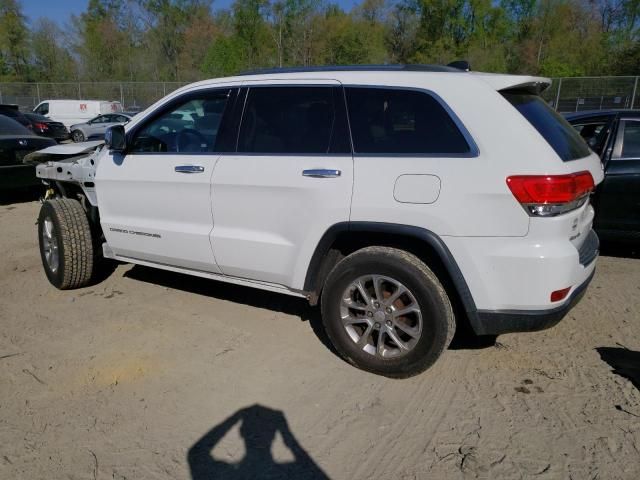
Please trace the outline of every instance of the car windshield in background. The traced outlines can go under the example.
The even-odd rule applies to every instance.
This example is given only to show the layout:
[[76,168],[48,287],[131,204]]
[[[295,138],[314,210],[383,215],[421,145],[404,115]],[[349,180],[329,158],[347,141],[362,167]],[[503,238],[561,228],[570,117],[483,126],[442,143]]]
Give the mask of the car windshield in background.
[[502,92],[502,94],[529,122],[545,139],[563,161],[568,161],[586,157],[591,153],[589,147],[578,133],[565,119],[546,104],[539,96],[532,94],[509,92]]
[[18,135],[16,136],[32,135],[32,133],[20,124],[4,115],[0,114],[0,135]]

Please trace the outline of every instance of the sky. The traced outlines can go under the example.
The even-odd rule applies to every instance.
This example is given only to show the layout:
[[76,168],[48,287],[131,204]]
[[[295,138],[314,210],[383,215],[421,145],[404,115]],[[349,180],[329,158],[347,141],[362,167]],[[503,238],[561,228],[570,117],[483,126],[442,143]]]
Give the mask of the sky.
[[[42,17],[49,18],[62,26],[68,22],[73,14],[78,15],[85,10],[89,0],[21,0],[23,11],[31,23]],[[228,8],[231,4],[233,0],[214,0],[213,5],[214,9]],[[357,0],[333,0],[338,4],[348,11],[354,4],[358,3]]]

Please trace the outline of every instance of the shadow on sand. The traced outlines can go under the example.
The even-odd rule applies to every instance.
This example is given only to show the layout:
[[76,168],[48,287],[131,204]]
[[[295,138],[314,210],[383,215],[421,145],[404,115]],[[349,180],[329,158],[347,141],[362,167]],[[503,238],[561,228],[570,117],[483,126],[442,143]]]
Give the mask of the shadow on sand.
[[[291,479],[312,480],[329,478],[298,442],[290,430],[283,412],[258,405],[254,405],[240,410],[210,430],[189,449],[187,458],[193,480],[205,480],[222,479],[226,480],[255,479]],[[240,423],[240,433],[245,445],[245,455],[238,463],[231,463],[213,458],[212,453],[214,448],[237,423]],[[284,443],[293,456],[294,461],[277,463],[271,454],[271,447],[278,431]]]
[[[136,265],[124,273],[125,277],[144,282],[218,299],[283,313],[299,317],[303,321],[308,321],[314,333],[327,349],[340,358],[329,340],[322,324],[320,308],[310,306],[307,300],[300,298],[232,284],[143,266]],[[464,316],[464,321],[459,324],[450,348],[454,350],[473,350],[496,347],[496,336],[475,336]],[[457,318],[465,315],[460,309],[454,306]]]
[[612,367],[613,373],[631,381],[634,386],[640,390],[640,353],[629,349],[616,347],[598,347],[596,349],[600,355],[601,359]]

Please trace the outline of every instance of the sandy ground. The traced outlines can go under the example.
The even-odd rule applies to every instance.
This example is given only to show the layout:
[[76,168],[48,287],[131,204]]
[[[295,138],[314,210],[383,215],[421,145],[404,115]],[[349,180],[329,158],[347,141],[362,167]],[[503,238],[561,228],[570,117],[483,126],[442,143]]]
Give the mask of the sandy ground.
[[406,380],[392,380],[361,372],[338,359],[314,332],[316,312],[299,299],[122,264],[106,280],[89,288],[61,293],[48,284],[41,268],[34,223],[40,205],[32,200],[11,203],[0,207],[0,479],[201,479],[209,478],[458,479],[475,478],[604,479],[640,479],[640,259],[603,257],[585,298],[558,327],[542,333],[502,335],[494,345],[464,339],[425,374]]

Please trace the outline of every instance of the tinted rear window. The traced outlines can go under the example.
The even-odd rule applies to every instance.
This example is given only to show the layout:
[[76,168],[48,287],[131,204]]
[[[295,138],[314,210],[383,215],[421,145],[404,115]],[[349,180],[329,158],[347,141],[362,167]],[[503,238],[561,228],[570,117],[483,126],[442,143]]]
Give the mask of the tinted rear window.
[[411,90],[376,88],[350,87],[346,91],[348,108],[355,153],[362,154],[432,155],[465,154],[470,153],[470,147],[461,131],[440,102],[426,92]]
[[547,105],[545,101],[536,95],[523,93],[502,92],[503,96],[516,108],[543,137],[563,161],[568,161],[586,157],[591,153],[589,147],[575,129],[560,115]]
[[1,114],[0,115],[0,135],[16,135],[21,136],[28,135],[32,135],[32,133],[16,121]]

